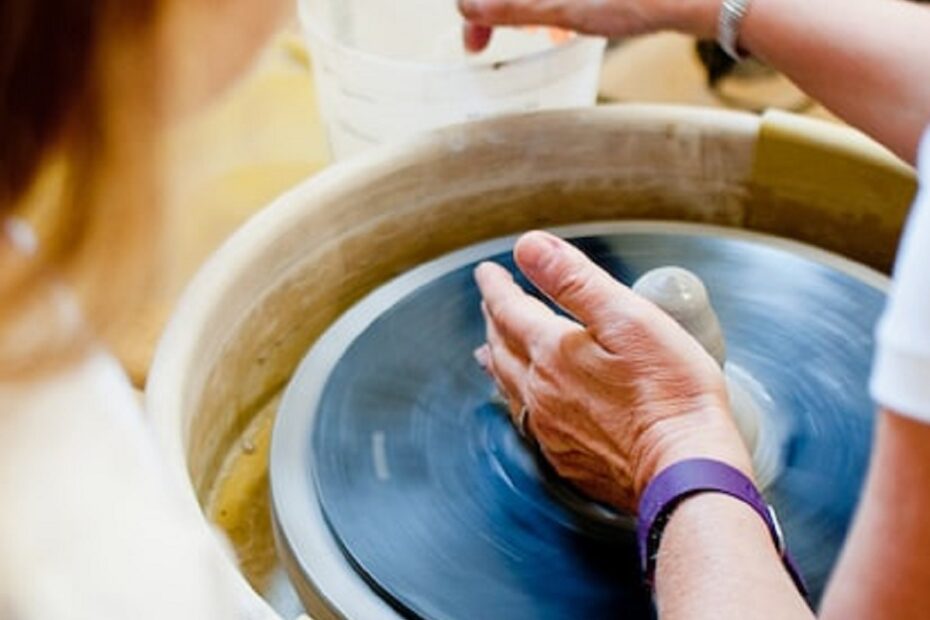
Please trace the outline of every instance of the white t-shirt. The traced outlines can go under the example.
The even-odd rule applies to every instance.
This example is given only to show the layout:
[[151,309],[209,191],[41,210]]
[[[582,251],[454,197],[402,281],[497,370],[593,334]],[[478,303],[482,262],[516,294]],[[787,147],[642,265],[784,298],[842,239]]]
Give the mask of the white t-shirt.
[[923,137],[920,151],[918,169],[920,189],[911,210],[897,256],[892,286],[887,307],[877,330],[877,350],[871,385],[872,397],[882,406],[904,415],[930,423],[930,128]]
[[0,384],[0,618],[19,620],[168,620],[270,620],[276,617],[235,571],[224,542],[200,518],[195,508],[186,502],[176,480],[171,478],[143,417],[138,398],[116,361],[102,352],[92,354],[76,366],[30,383]]

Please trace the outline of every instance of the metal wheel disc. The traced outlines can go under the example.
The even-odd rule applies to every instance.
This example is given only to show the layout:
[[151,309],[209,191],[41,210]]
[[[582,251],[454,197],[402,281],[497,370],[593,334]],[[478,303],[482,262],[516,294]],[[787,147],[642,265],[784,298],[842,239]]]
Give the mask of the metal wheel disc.
[[[293,581],[336,616],[359,620],[405,617],[451,620],[505,619],[649,618],[654,615],[648,592],[642,587],[631,521],[598,509],[558,479],[518,435],[493,400],[494,386],[473,361],[472,350],[484,341],[484,327],[472,271],[479,261],[492,258],[513,270],[511,237],[474,246],[420,267],[384,285],[352,308],[315,344],[292,379],[281,406],[272,443],[271,480],[276,529]],[[874,411],[866,387],[873,350],[872,330],[884,303],[887,279],[866,268],[808,246],[735,230],[700,226],[626,222],[557,229],[627,285],[649,269],[667,265],[685,266],[704,280],[726,336],[729,362],[764,388],[766,414],[783,431],[777,439],[781,470],[766,492],[779,513],[789,545],[817,600],[841,545],[861,486],[869,452]]]

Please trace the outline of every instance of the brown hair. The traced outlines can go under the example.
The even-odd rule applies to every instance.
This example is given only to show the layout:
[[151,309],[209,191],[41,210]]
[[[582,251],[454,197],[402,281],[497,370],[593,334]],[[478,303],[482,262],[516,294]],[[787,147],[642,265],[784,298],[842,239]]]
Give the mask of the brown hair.
[[[0,376],[52,365],[84,347],[95,331],[104,335],[117,328],[137,300],[147,280],[144,266],[150,259],[157,231],[153,138],[159,108],[157,94],[156,0],[0,0],[0,226],[15,214],[31,222],[38,236],[38,251],[30,257],[18,252],[0,230]],[[22,328],[21,317],[34,312],[58,281],[65,281],[76,294],[90,329],[52,330],[26,355],[7,346]]]

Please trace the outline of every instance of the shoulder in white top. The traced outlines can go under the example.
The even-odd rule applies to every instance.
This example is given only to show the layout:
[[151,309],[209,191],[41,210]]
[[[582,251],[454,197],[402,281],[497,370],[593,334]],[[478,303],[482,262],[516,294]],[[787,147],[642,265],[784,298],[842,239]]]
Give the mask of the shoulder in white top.
[[920,188],[910,213],[897,256],[892,287],[886,309],[877,331],[877,349],[871,384],[872,397],[882,406],[898,413],[930,423],[930,127],[922,139],[918,165]]
[[31,382],[0,385],[0,507],[0,617],[21,620],[64,618],[75,620],[124,619],[268,620],[276,616],[255,596],[247,597],[220,538],[212,533],[187,504],[167,471],[145,423],[135,394],[115,360],[100,351],[70,369]]

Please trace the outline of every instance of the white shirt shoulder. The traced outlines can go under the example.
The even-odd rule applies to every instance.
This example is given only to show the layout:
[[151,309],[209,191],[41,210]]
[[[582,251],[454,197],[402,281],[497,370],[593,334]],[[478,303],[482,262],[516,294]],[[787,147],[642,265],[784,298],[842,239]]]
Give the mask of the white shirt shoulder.
[[918,164],[919,190],[909,215],[896,258],[893,281],[887,306],[877,331],[877,349],[871,384],[872,397],[881,405],[900,414],[930,423],[930,127],[922,139]]
[[243,605],[241,584],[235,583],[223,543],[198,519],[169,475],[145,423],[137,397],[115,360],[99,351],[70,368],[28,383],[0,384],[0,564],[0,617],[24,620],[55,618],[81,620],[132,618],[136,620],[272,618],[271,611],[259,604]]

